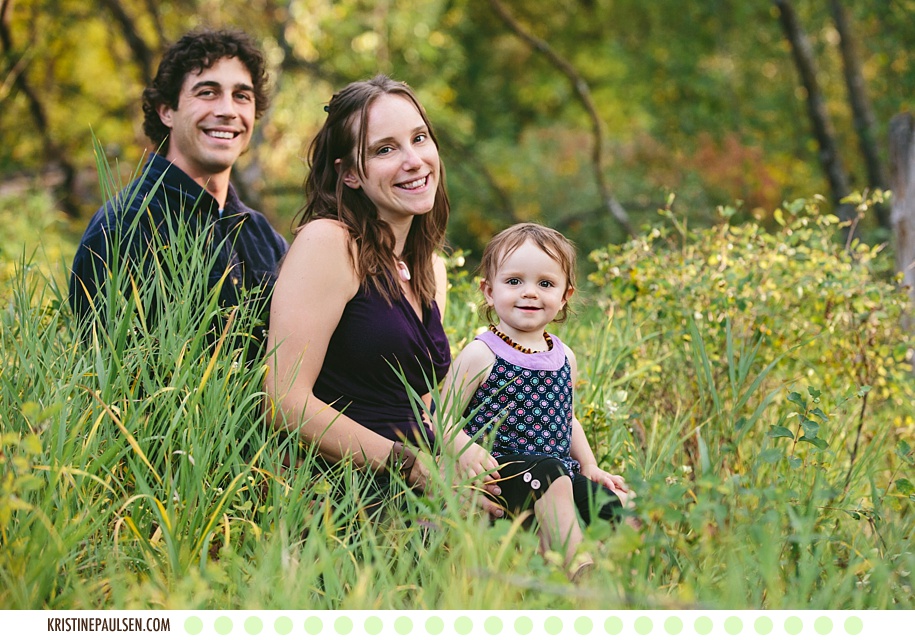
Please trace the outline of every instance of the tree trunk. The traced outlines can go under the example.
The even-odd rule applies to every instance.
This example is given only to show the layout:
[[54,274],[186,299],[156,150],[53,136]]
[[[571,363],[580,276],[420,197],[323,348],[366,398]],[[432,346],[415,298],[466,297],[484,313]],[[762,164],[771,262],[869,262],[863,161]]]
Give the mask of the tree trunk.
[[[860,60],[847,11],[840,0],[831,0],[830,6],[834,22],[840,37],[840,47],[846,84],[853,115],[853,122],[859,141],[862,154],[865,160],[869,187],[884,189],[888,187],[889,181],[879,156],[875,134],[876,120],[861,68]],[[881,227],[890,228],[890,217],[887,208],[881,204],[874,207]]]
[[[33,88],[27,78],[27,64],[23,64],[20,68],[14,68],[13,86],[23,95],[28,105],[30,115],[40,135],[45,160],[51,165],[59,167],[64,177],[58,195],[61,208],[67,215],[76,218],[79,214],[79,203],[75,194],[76,182],[76,169],[62,148],[54,141],[50,127],[45,106],[40,97],[40,93]],[[0,52],[12,60],[16,55],[10,24],[13,5],[13,0],[1,0],[0,5]]]
[[807,107],[814,135],[818,143],[820,163],[826,175],[838,215],[842,220],[852,220],[855,214],[853,206],[840,204],[841,199],[850,193],[849,181],[841,160],[834,132],[817,78],[817,71],[813,51],[806,34],[800,25],[792,4],[787,0],[772,0],[779,11],[780,20],[787,39],[790,43],[795,63],[802,83],[807,93]]
[[633,236],[635,232],[629,220],[627,212],[612,194],[605,177],[604,138],[603,123],[591,96],[588,84],[570,63],[553,50],[548,43],[528,32],[498,0],[489,0],[490,5],[506,26],[533,49],[542,54],[569,80],[585,109],[592,124],[594,143],[592,149],[592,164],[603,207],[622,227],[628,235]]
[[[892,197],[891,219],[894,239],[897,271],[903,274],[903,286],[908,288],[910,298],[915,309],[915,117],[909,112],[894,115],[889,124],[889,142]],[[903,320],[903,325],[910,334],[915,325],[915,319],[910,315]]]

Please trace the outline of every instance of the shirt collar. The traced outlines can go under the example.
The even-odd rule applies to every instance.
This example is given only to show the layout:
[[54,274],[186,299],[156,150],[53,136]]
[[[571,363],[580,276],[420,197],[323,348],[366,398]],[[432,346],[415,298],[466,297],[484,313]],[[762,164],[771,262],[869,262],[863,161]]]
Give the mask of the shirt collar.
[[[167,172],[169,179],[162,181],[163,187],[172,194],[179,194],[183,199],[198,202],[198,211],[209,211],[210,216],[220,217],[218,203],[212,195],[181,169],[159,154],[151,153],[147,163],[147,181],[155,183]],[[233,185],[230,181],[222,217],[239,216],[243,219],[250,216],[250,211],[239,198]]]

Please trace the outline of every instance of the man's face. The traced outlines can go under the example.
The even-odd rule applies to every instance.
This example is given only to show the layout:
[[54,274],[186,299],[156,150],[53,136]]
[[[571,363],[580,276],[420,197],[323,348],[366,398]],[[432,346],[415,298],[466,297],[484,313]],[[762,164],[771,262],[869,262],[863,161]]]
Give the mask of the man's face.
[[234,163],[247,147],[251,137],[255,120],[255,99],[251,75],[246,66],[237,58],[222,58],[210,67],[187,75],[180,91],[177,110],[162,104],[158,111],[162,122],[171,129],[167,159],[204,185],[211,177],[229,173]]

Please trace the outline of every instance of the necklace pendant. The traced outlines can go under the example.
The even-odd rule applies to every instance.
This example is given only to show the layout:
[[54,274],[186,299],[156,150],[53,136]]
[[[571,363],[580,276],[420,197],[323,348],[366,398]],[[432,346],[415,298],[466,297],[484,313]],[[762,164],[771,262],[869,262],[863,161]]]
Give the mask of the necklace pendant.
[[398,273],[402,281],[406,282],[411,280],[411,274],[408,267],[404,261],[398,260],[396,263]]

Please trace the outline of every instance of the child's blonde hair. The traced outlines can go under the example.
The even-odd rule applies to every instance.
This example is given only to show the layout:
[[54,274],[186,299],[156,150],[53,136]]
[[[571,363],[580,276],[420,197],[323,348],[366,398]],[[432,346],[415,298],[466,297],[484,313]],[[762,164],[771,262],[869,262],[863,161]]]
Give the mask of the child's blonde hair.
[[[484,250],[478,272],[481,277],[488,281],[510,255],[528,240],[533,242],[548,255],[559,263],[566,279],[565,290],[575,287],[576,257],[576,250],[573,243],[556,230],[534,223],[518,223],[502,231],[492,238]],[[569,311],[568,301],[553,321],[562,322],[567,319]],[[486,318],[491,323],[495,322],[493,307],[486,306],[484,313]]]

